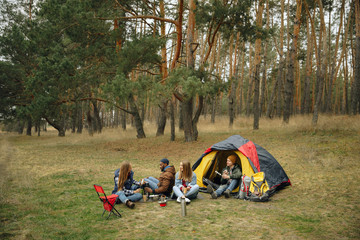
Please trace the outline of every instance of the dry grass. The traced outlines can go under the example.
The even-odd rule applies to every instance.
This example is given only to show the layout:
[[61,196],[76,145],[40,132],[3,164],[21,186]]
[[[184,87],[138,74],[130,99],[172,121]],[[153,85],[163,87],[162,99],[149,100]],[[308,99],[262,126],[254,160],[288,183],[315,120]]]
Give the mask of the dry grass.
[[[282,121],[277,119],[270,120],[260,119],[260,130],[252,131],[252,119],[238,118],[230,130],[227,118],[218,118],[216,124],[210,124],[210,119],[201,119],[198,126],[200,134],[198,142],[188,143],[183,142],[183,134],[178,132],[176,142],[170,142],[169,129],[163,137],[155,137],[156,129],[153,123],[144,123],[147,139],[136,139],[134,129],[130,128],[125,132],[120,129],[105,129],[103,134],[98,134],[90,137],[85,133],[80,135],[67,133],[67,137],[59,138],[56,131],[43,132],[41,137],[28,137],[5,133],[1,133],[0,173],[2,177],[0,181],[1,226],[0,239],[201,239],[237,238],[254,239],[268,238],[283,239],[317,239],[360,238],[359,224],[360,220],[359,200],[360,194],[359,181],[360,117],[321,116],[316,130],[311,125],[311,117],[293,117],[288,125],[283,125]],[[202,194],[203,199],[194,200],[188,207],[188,217],[181,218],[179,205],[172,200],[166,208],[160,208],[157,203],[139,203],[133,211],[121,205],[117,206],[123,215],[122,219],[111,218],[108,222],[101,218],[102,211],[92,184],[101,184],[107,193],[111,192],[113,185],[113,172],[123,160],[132,162],[136,178],[159,175],[158,163],[160,158],[167,157],[177,168],[180,161],[186,159],[194,163],[207,148],[233,134],[239,134],[266,148],[279,161],[292,181],[292,186],[275,194],[269,203],[256,203],[222,198],[215,200],[209,199],[209,195]]]

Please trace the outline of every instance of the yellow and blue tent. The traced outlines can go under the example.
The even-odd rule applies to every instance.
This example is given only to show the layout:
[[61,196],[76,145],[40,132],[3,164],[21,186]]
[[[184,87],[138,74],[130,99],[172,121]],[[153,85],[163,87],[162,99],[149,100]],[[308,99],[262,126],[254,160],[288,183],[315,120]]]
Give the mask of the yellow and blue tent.
[[[236,154],[238,157],[237,162],[242,170],[242,174],[251,177],[254,173],[263,172],[265,173],[265,180],[269,188],[269,194],[270,194],[286,186],[291,185],[290,180],[284,170],[275,158],[266,150],[262,147],[239,135],[233,135],[227,139],[213,145],[207,149],[195,163],[192,168],[197,177],[197,183],[199,187],[204,189],[207,184],[202,181],[206,178],[215,183],[220,183],[220,177],[215,171],[221,172],[226,165],[226,160],[229,155]],[[238,189],[233,190],[237,191]]]

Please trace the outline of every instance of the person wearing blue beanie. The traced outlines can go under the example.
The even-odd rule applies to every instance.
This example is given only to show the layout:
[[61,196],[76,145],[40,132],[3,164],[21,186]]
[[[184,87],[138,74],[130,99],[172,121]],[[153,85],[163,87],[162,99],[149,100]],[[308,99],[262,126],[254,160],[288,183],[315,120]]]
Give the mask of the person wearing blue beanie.
[[166,158],[164,158],[160,160],[160,169],[162,172],[159,178],[151,177],[145,178],[144,180],[147,184],[148,182],[148,187],[144,187],[145,191],[151,194],[163,194],[167,196],[170,196],[175,182],[175,176],[176,172],[174,166],[170,166],[169,164],[169,160]]

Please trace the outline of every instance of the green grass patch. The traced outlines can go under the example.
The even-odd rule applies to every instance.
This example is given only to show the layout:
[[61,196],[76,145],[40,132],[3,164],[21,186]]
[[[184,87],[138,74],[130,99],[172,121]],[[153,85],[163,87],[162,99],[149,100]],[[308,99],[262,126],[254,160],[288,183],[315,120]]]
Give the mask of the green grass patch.
[[[58,138],[55,131],[42,132],[42,137],[28,137],[4,133],[0,135],[1,150],[0,161],[1,165],[0,194],[0,239],[224,239],[237,237],[247,239],[315,239],[360,238],[359,226],[360,218],[358,199],[360,192],[357,183],[360,179],[358,172],[360,165],[358,158],[360,142],[359,134],[360,118],[328,117],[321,117],[317,129],[311,128],[311,117],[298,117],[291,120],[289,125],[283,125],[280,120],[261,120],[259,130],[253,132],[251,118],[237,118],[233,128],[229,130],[227,120],[219,119],[215,125],[209,123],[210,119],[201,119],[199,123],[199,141],[185,144],[182,133],[177,133],[177,140],[171,143],[169,132],[160,137],[155,137],[156,126],[146,122],[147,139],[136,139],[134,130],[130,127],[125,133],[120,129],[104,129],[104,133],[90,137],[85,134],[68,134],[63,138]],[[128,209],[122,204],[115,206],[124,217],[118,218],[113,216],[107,221],[101,216],[103,209],[92,184],[101,184],[107,194],[111,194],[113,186],[113,173],[123,160],[132,162],[136,179],[160,174],[158,163],[161,158],[168,157],[177,170],[181,160],[190,160],[193,164],[208,147],[235,134],[239,134],[264,147],[276,158],[283,167],[291,180],[293,186],[276,193],[268,203],[257,203],[225,198],[211,199],[209,194],[201,193],[202,199],[194,200],[187,208],[188,214],[185,218],[181,217],[181,206],[175,201],[170,201],[165,208],[161,208],[157,202],[137,203],[135,209]]]

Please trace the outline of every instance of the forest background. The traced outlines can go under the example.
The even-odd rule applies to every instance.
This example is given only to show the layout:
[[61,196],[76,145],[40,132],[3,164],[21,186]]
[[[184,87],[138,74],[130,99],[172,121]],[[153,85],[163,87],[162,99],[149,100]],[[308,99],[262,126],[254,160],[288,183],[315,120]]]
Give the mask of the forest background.
[[[358,174],[360,89],[360,2],[355,0],[279,0],[233,0],[189,1],[105,0],[43,0],[13,1],[1,0],[0,49],[0,119],[1,123],[0,148],[0,239],[112,239],[117,238],[170,239],[207,239],[230,238],[235,234],[244,238],[263,238],[320,239],[359,238]],[[113,171],[125,160],[132,162],[137,178],[157,175],[159,158],[168,157],[176,168],[181,160],[195,161],[208,147],[234,134],[239,134],[262,146],[274,155],[289,176],[293,185],[274,195],[269,203],[259,204],[231,199],[210,200],[207,195],[190,203],[188,221],[181,221],[179,205],[172,201],[160,215],[158,203],[137,204],[135,211],[119,205],[123,219],[111,218],[107,225],[101,217],[101,206],[92,187],[94,183],[103,185],[107,193],[111,191]],[[235,229],[232,233],[224,232],[224,227]],[[85,128],[89,134],[81,134]]]
[[124,130],[129,122],[136,128],[136,137],[141,138],[147,137],[143,127],[144,120],[157,121],[157,136],[163,135],[167,121],[170,121],[171,135],[170,140],[175,140],[175,123],[183,130],[185,141],[196,141],[198,135],[197,124],[201,115],[211,114],[211,120],[215,123],[217,115],[228,115],[230,127],[237,116],[253,116],[253,129],[259,129],[259,117],[282,118],[286,125],[293,116],[299,114],[311,114],[313,127],[317,125],[319,113],[357,115],[360,108],[360,18],[359,1],[307,1],[303,0],[289,1],[253,0],[239,1],[135,1],[60,1],[56,0],[30,1],[10,1],[2,0],[0,50],[1,87],[0,118],[8,130],[22,132],[26,126],[26,134],[31,135],[32,126],[39,135],[45,121],[59,131],[59,136],[64,136],[67,129],[80,134],[85,126],[91,134],[101,131],[104,126],[121,126]]

